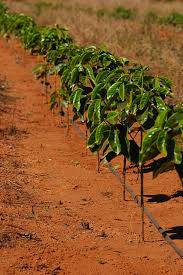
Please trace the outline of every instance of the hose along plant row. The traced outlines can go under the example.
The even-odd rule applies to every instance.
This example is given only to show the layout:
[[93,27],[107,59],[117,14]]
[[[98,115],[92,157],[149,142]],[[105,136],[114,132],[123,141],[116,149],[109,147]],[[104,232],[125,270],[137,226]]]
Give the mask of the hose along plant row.
[[[179,176],[182,184],[183,182],[183,103],[179,103],[175,105],[170,105],[166,103],[168,97],[172,97],[171,81],[165,77],[161,76],[153,76],[148,73],[148,67],[134,64],[131,65],[126,58],[116,58],[109,52],[94,46],[86,47],[75,45],[67,30],[58,26],[52,27],[45,27],[39,26],[34,22],[32,18],[21,14],[16,14],[10,13],[3,3],[0,1],[0,32],[7,39],[12,35],[19,38],[24,48],[28,50],[32,54],[38,54],[43,56],[45,62],[34,67],[34,72],[38,79],[42,79],[47,83],[48,76],[54,75],[59,78],[60,84],[59,89],[53,91],[50,95],[50,105],[51,109],[57,107],[61,113],[70,106],[73,112],[73,121],[79,120],[85,124],[88,130],[89,134],[87,145],[90,150],[95,153],[101,153],[103,161],[110,161],[119,155],[124,156],[124,166],[123,171],[125,177],[126,165],[126,160],[137,166],[141,176],[141,202],[143,208],[143,173],[147,171],[153,172],[153,177],[157,177],[161,173],[175,169]],[[132,134],[136,130],[141,133],[141,141],[134,139]]]

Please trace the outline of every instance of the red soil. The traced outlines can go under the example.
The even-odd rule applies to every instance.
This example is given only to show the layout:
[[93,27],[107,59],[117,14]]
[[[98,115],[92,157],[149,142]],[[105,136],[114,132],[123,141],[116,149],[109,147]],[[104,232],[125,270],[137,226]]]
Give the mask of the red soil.
[[[48,109],[41,85],[33,77],[31,71],[36,62],[36,58],[25,54],[17,42],[13,41],[8,45],[1,39],[0,44],[0,79],[6,78],[9,88],[0,94],[0,116],[1,120],[0,129],[0,167],[1,183],[0,206],[0,274],[46,274],[101,275],[138,274],[183,274],[183,262],[167,243],[162,238],[150,223],[146,219],[145,243],[140,243],[140,211],[133,201],[123,202],[122,197],[122,190],[120,185],[112,174],[103,167],[99,175],[96,170],[96,157],[86,152],[84,143],[71,128],[70,136],[66,136],[66,130],[58,115],[51,113]],[[158,180],[152,181],[150,175],[146,176],[145,186],[147,195],[165,194],[164,196],[154,197],[154,203],[148,201],[152,196],[146,198],[146,204],[163,227],[183,226],[183,215],[182,211],[183,201],[181,187],[177,176],[172,172],[158,178]],[[172,232],[177,244],[183,249],[183,241],[182,232],[178,232],[178,228]],[[135,180],[136,175],[131,173],[127,176],[134,189],[138,193],[139,186]],[[158,200],[164,198],[164,202]],[[180,192],[175,195],[178,189]]]

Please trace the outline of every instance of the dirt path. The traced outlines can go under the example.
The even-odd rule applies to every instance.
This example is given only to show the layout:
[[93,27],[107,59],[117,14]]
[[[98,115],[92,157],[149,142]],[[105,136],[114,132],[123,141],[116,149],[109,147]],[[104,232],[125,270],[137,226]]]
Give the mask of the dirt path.
[[[12,42],[10,47],[1,39],[0,44],[0,80],[5,78],[10,88],[0,91],[0,166],[1,186],[0,203],[0,274],[67,274],[78,275],[161,274],[182,274],[183,268],[183,263],[174,252],[161,238],[152,225],[146,221],[146,237],[148,241],[143,244],[139,242],[140,224],[140,211],[133,202],[122,202],[121,187],[112,174],[110,174],[104,167],[99,175],[96,171],[96,157],[86,153],[85,145],[71,129],[70,137],[66,136],[66,129],[61,127],[60,118],[49,111],[45,101],[41,85],[33,78],[31,71],[37,59],[26,55],[16,42]],[[176,203],[181,207],[182,199],[178,195]],[[161,212],[156,208],[157,216],[162,217]],[[182,239],[177,242],[182,245]],[[178,223],[183,223],[179,218]]]

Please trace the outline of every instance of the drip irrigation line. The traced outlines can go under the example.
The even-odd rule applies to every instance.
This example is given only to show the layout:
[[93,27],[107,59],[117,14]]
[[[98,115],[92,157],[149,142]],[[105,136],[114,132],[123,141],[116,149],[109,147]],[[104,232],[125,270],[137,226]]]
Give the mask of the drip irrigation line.
[[[144,212],[153,225],[154,225],[159,232],[167,242],[175,251],[183,260],[183,250],[180,249],[175,243],[168,235],[165,229],[162,228],[154,217],[145,206],[144,208]],[[132,199],[136,202],[139,207],[141,207],[141,202],[136,195],[128,183],[126,183],[125,187],[127,192],[130,194]],[[114,167],[113,167],[111,163],[107,163],[106,165],[110,171],[114,174],[120,183],[123,184],[123,181],[118,171],[116,171]]]
[[[168,235],[168,234],[164,228],[160,226],[158,222],[145,206],[144,207],[144,212],[150,221],[155,227],[162,236],[166,241],[174,250],[179,256],[179,257],[183,259],[183,250],[178,247],[175,243]],[[131,197],[141,209],[141,200],[139,200],[137,196],[129,184],[126,181],[125,186],[125,190],[129,193]],[[113,167],[111,163],[106,163],[105,165],[112,173],[118,180],[123,186],[123,180],[119,172]],[[81,139],[85,140],[85,136],[81,130],[78,126],[75,121],[70,120],[71,124],[72,122],[73,127],[78,134],[78,135]]]

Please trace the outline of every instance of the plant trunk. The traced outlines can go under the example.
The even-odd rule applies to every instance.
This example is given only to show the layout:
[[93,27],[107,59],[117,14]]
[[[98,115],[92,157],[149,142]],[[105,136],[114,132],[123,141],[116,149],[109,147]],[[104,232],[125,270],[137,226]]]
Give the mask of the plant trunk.
[[127,160],[125,156],[124,155],[123,164],[123,200],[126,200],[126,160]]
[[[142,242],[144,242],[144,178],[143,169],[143,165],[141,165],[140,168],[140,180],[141,196],[141,234]],[[142,146],[143,136],[143,132],[141,128],[141,148]]]

